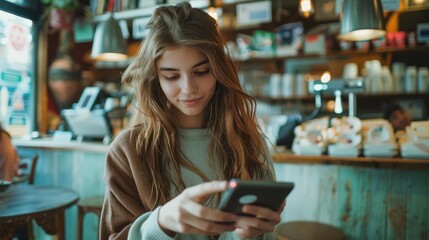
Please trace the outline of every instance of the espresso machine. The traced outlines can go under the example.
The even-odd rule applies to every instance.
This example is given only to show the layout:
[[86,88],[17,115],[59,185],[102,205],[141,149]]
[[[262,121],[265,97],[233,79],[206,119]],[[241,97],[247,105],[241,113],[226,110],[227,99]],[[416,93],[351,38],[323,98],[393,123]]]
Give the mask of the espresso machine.
[[331,79],[327,81],[315,80],[309,81],[309,93],[315,96],[315,109],[313,112],[308,118],[309,119],[315,118],[322,110],[322,105],[323,95],[332,95],[335,97],[335,101],[334,112],[337,114],[343,114],[342,99],[341,100],[342,95],[348,95],[348,116],[357,116],[356,98],[356,94],[365,92],[365,83],[363,78],[357,78],[355,79]]

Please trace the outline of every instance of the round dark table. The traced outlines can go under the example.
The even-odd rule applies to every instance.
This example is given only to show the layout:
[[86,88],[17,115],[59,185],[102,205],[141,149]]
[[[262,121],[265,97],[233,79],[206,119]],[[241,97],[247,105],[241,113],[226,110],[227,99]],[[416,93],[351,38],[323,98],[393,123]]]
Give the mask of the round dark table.
[[71,190],[59,187],[38,186],[18,184],[16,185],[12,185],[6,190],[0,193],[0,239],[8,239],[7,236],[13,235],[15,229],[23,225],[24,225],[34,219],[48,233],[57,235],[59,240],[65,239],[65,209],[75,204],[79,199],[79,195],[75,192]]

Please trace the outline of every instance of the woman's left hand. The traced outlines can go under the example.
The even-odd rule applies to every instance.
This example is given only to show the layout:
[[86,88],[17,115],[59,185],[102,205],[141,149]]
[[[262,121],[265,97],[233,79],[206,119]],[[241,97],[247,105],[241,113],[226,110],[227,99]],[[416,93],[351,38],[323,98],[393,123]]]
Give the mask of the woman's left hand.
[[261,234],[274,231],[276,225],[282,220],[280,215],[286,205],[284,201],[277,211],[272,211],[271,209],[257,206],[253,205],[245,205],[243,208],[243,212],[250,215],[254,215],[256,217],[248,216],[238,216],[235,224],[236,228],[235,233],[241,238],[250,238],[257,237]]

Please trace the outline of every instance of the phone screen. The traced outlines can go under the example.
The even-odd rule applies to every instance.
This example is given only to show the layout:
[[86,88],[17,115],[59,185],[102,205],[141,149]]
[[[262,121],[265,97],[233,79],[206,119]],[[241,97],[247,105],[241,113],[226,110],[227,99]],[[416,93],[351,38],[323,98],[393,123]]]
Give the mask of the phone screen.
[[218,209],[240,215],[247,215],[242,212],[242,207],[247,204],[260,206],[269,208],[274,211],[276,211],[295,186],[293,182],[277,182],[267,181],[245,180],[232,179],[228,183],[228,187],[222,195]]

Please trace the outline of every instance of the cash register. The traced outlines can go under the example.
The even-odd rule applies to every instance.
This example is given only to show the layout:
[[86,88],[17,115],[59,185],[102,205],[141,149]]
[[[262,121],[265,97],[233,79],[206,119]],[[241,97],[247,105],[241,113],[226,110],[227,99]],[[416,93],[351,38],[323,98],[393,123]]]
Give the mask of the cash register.
[[90,140],[102,140],[105,144],[110,141],[112,134],[112,128],[107,113],[102,106],[101,88],[97,87],[86,87],[83,92],[77,104],[71,109],[64,109],[61,113],[71,130],[77,141]]

